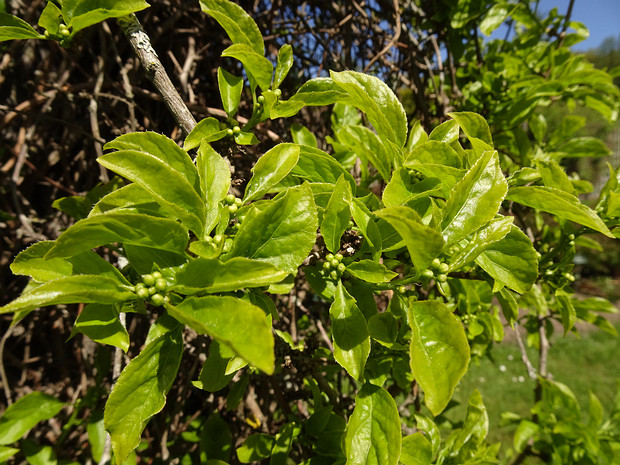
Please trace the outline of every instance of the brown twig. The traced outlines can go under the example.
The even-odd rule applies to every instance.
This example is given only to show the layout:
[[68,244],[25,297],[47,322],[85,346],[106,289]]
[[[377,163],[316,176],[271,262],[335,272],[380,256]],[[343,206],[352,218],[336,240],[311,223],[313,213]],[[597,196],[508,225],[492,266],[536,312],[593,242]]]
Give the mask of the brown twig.
[[196,121],[179,94],[170,79],[151,44],[150,38],[142,28],[135,14],[131,14],[117,19],[120,26],[145,70],[148,77],[161,95],[166,105],[177,123],[181,128],[185,134],[189,134],[196,125]]
[[401,22],[400,7],[398,0],[393,0],[394,7],[395,11],[395,16],[396,26],[394,35],[388,44],[377,54],[372,58],[364,68],[364,72],[367,72],[370,68],[379,58],[387,53],[397,42],[400,37],[401,32],[402,28]]

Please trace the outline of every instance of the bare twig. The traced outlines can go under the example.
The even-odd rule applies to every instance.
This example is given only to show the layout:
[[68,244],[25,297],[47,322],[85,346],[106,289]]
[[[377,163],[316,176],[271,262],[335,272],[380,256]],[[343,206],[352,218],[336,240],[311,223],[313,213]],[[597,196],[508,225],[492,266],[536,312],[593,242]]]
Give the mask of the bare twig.
[[528,357],[524,343],[521,335],[519,331],[518,323],[515,322],[514,329],[515,334],[518,346],[520,350],[522,360],[526,367],[528,375],[531,379],[536,379],[537,375],[536,371]]
[[401,23],[400,6],[398,0],[394,0],[395,17],[396,25],[395,31],[394,35],[388,44],[377,54],[372,58],[364,68],[364,72],[367,72],[370,68],[378,59],[389,51],[397,42],[400,36],[401,32]]
[[7,340],[11,335],[13,331],[14,326],[12,324],[3,335],[0,341],[0,377],[6,400],[7,401],[7,405],[11,405],[13,403],[10,389],[8,384],[8,380],[6,374],[3,361],[4,350],[5,344]]
[[164,102],[185,134],[189,134],[196,124],[195,120],[170,79],[151,44],[149,37],[142,28],[135,14],[131,14],[117,19],[119,24],[143,66],[149,78],[163,98]]

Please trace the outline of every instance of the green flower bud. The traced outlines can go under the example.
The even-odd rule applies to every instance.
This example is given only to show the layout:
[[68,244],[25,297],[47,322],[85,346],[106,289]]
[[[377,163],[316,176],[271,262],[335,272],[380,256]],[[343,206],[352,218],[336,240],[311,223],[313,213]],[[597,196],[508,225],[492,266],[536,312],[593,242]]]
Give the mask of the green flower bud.
[[340,263],[339,265],[338,263],[337,269],[340,273],[344,272],[346,270],[346,266],[344,264]]
[[439,258],[434,258],[431,264],[431,269],[436,270],[438,270],[441,264],[441,262]]
[[143,282],[145,286],[153,286],[156,280],[156,278],[152,275],[154,274],[147,274],[142,277]]
[[241,128],[238,126],[234,126],[233,129],[233,134],[237,135],[241,132]]
[[150,295],[148,290],[144,287],[142,287],[136,291],[136,294],[138,298],[144,300],[148,298],[149,296]]
[[338,271],[334,270],[330,272],[330,278],[333,280],[337,280],[339,277]]
[[343,257],[343,255],[339,253],[336,253],[334,256],[335,259],[339,261],[342,261]]
[[422,273],[421,275],[423,278],[430,279],[434,277],[434,274],[432,270],[430,269],[425,269]]
[[436,278],[439,282],[443,283],[447,281],[447,275],[442,273],[440,274],[438,274]]
[[167,283],[165,279],[161,278],[160,278],[156,280],[155,285],[156,290],[161,291],[165,291],[167,287]]
[[330,261],[331,265],[335,268],[337,267],[340,262],[335,258],[331,260]]
[[213,242],[216,244],[220,244],[222,242],[223,238],[223,236],[219,234],[218,234],[213,237]]
[[153,278],[156,280],[163,277],[161,273],[158,271],[156,271],[152,273]]
[[328,253],[325,258],[328,261],[330,261],[334,259],[335,258],[333,254],[332,253]]
[[236,204],[233,204],[228,206],[228,209],[231,214],[235,214],[238,210],[238,208]]
[[439,272],[444,274],[448,273],[448,272],[450,268],[448,264],[446,263],[441,263],[438,269]]
[[157,291],[157,290],[153,285],[151,288],[150,286],[147,290],[150,296],[154,295]]
[[226,132],[228,136],[233,136],[234,134],[234,133],[233,129],[229,128]]
[[162,306],[164,303],[165,299],[163,295],[157,293],[153,295],[152,294],[151,300],[152,304],[156,306]]
[[265,100],[265,97],[262,95],[261,95],[257,97],[257,102],[261,104],[263,104]]
[[331,265],[330,262],[326,261],[327,262],[324,262],[322,266],[323,266],[323,269],[327,270],[331,269]]
[[235,196],[232,194],[227,194],[224,199],[225,203],[229,205],[231,205],[235,203]]

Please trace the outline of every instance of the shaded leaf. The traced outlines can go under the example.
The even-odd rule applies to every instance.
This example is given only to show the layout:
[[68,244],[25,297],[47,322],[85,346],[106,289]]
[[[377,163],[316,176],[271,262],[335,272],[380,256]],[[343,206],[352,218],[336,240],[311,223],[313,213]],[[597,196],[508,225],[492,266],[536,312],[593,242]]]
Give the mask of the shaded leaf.
[[0,12],[0,42],[8,40],[19,39],[27,39],[31,38],[44,39],[43,35],[38,33],[32,26],[22,19],[4,12]]
[[[273,350],[274,342],[270,324],[264,312],[259,308],[246,301],[232,297],[207,296],[187,298],[177,306],[166,305],[167,312],[175,318],[195,330],[200,334],[207,334],[230,348],[236,354],[254,366],[269,374],[273,373],[274,367],[274,355]],[[243,321],[243,325],[238,324]]]
[[321,224],[321,233],[325,241],[325,244],[328,250],[335,253],[340,249],[341,236],[348,227],[351,217],[351,213],[349,205],[352,201],[352,195],[351,188],[344,175],[341,175],[334,188],[324,212]]
[[347,465],[365,465],[369,464],[382,465],[397,465],[401,451],[401,430],[399,414],[395,401],[389,393],[381,387],[366,382],[358,393],[355,400],[355,408],[348,422],[345,440],[345,452],[347,459]]
[[221,56],[235,58],[241,62],[249,76],[254,79],[260,88],[264,91],[268,90],[271,86],[273,71],[273,66],[269,60],[264,57],[262,53],[257,53],[251,45],[237,43],[229,47],[222,52]]
[[121,348],[126,353],[129,347],[129,335],[126,329],[119,319],[119,312],[114,305],[107,305],[96,303],[90,303],[84,307],[78,316],[75,322],[71,333],[70,338],[74,336],[78,333],[82,333],[94,341],[99,343],[106,344]]
[[0,418],[0,445],[8,445],[16,442],[39,422],[53,417],[63,408],[65,404],[54,397],[40,392],[33,392],[23,396],[14,403],[8,406]]
[[150,343],[123,369],[110,394],[106,403],[104,415],[104,424],[111,437],[113,451],[117,461],[122,463],[128,456],[140,443],[141,435],[149,420],[164,407],[166,400],[166,395],[176,377],[180,363],[183,349],[182,329],[179,325],[175,330],[170,331],[157,338]]
[[330,316],[332,324],[332,334],[334,345],[334,359],[354,378],[358,380],[362,379],[367,358],[370,352],[370,340],[366,320],[357,306],[355,299],[348,293],[339,280],[333,302],[330,308]]
[[410,364],[415,378],[424,392],[426,405],[433,414],[437,415],[444,410],[451,398],[456,386],[467,369],[470,357],[470,350],[465,331],[461,323],[444,304],[438,301],[431,300],[427,301],[411,301],[408,313],[409,321],[412,332],[410,348]]

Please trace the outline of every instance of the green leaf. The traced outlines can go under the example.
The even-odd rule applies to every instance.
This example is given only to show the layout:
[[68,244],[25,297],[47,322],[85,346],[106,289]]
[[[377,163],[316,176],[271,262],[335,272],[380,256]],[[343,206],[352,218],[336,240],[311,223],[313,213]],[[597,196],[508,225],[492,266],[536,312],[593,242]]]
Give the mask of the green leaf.
[[220,67],[219,67],[217,71],[218,84],[224,110],[225,110],[229,117],[234,116],[237,111],[241,98],[243,87],[243,78],[239,76],[235,76]]
[[240,61],[243,65],[250,78],[254,80],[263,91],[267,91],[271,86],[273,71],[273,66],[269,60],[264,57],[262,53],[257,53],[252,46],[243,44],[234,44],[222,52],[222,57],[231,57]]
[[427,178],[419,182],[409,174],[408,169],[401,168],[392,172],[392,177],[383,192],[382,197],[383,202],[386,207],[405,205],[416,200],[433,196],[441,195],[441,188],[439,179],[435,178]]
[[52,2],[48,2],[41,14],[38,21],[38,25],[44,28],[50,35],[57,36],[59,35],[59,27],[62,21],[62,13],[60,9]]
[[205,204],[206,215],[205,220],[205,236],[209,234],[219,221],[219,204],[226,196],[230,187],[231,181],[231,176],[229,164],[208,144],[201,144],[196,161],[196,165],[200,180],[200,191]]
[[206,421],[202,429],[201,436],[201,451],[205,452],[209,460],[220,460],[226,462],[230,460],[232,449],[232,435],[228,423],[217,413],[213,413]]
[[107,213],[115,209],[120,213],[140,213],[158,217],[164,217],[168,216],[168,211],[155,201],[150,193],[138,184],[131,183],[104,196],[80,219]]
[[476,388],[471,395],[468,402],[467,415],[463,424],[460,428],[452,432],[439,456],[439,461],[449,456],[455,456],[459,457],[463,460],[468,456],[467,451],[471,450],[476,452],[479,451],[485,440],[488,430],[488,416],[479,391]]
[[435,178],[440,180],[442,189],[441,190],[443,197],[448,198],[455,185],[464,178],[466,171],[462,169],[459,169],[445,165],[435,164],[422,164],[414,161],[409,167],[421,173],[428,178]]
[[45,255],[54,245],[54,241],[39,241],[17,255],[10,267],[14,274],[28,276],[39,282],[45,282],[67,276],[81,274],[96,274],[104,276],[129,284],[117,268],[94,252],[90,251],[83,252],[68,258],[60,258],[44,259]]
[[41,39],[46,38],[40,34],[31,26],[25,21],[15,16],[0,11],[0,42],[15,39],[27,39],[32,38]]
[[442,142],[445,143],[450,144],[458,140],[460,132],[458,123],[454,120],[448,120],[435,127],[428,136],[429,140]]
[[356,304],[355,300],[346,290],[339,280],[334,299],[334,301],[330,308],[330,315],[332,326],[332,334],[334,345],[334,358],[355,380],[361,380],[364,373],[365,364],[370,352],[370,340],[366,320]]
[[244,203],[260,198],[281,181],[294,167],[299,159],[300,149],[296,144],[278,144],[259,158],[252,170],[253,175],[246,187],[244,198]]
[[513,446],[516,452],[519,453],[523,451],[526,447],[530,440],[536,436],[541,429],[539,425],[528,420],[522,420],[518,426],[514,434],[513,441]]
[[243,443],[243,445],[236,450],[238,459],[242,463],[247,463],[256,462],[271,456],[271,452],[275,442],[275,437],[273,436],[262,433],[253,433]]
[[0,446],[0,463],[5,462],[20,451],[19,449],[4,446]]
[[427,141],[428,139],[428,135],[422,126],[420,120],[413,120],[412,123],[407,141],[406,148],[407,152],[409,152],[415,148],[418,145]]
[[418,214],[412,208],[401,206],[396,206],[387,208],[374,212],[377,216],[387,221],[398,233],[404,241],[411,257],[412,262],[418,275],[430,265],[434,258],[438,257],[443,250],[444,242],[440,233],[422,223]]
[[538,276],[538,256],[529,238],[518,228],[513,226],[510,232],[502,239],[492,244],[476,258],[476,263],[490,275],[497,282],[521,293],[527,292],[536,280]]
[[316,137],[309,129],[302,125],[297,123],[293,123],[290,129],[291,133],[294,143],[301,145],[306,145],[317,149],[318,143]]
[[107,154],[99,157],[98,162],[107,168],[138,184],[152,195],[153,199],[183,222],[198,235],[202,233],[205,215],[204,206],[198,192],[198,175],[192,163],[194,175],[191,180],[158,157],[144,151],[126,150],[121,150],[116,152]]
[[310,186],[306,183],[302,185],[288,189],[284,194],[267,203],[264,209],[251,208],[241,225],[233,241],[230,251],[224,258],[228,259],[239,256],[268,262],[288,273],[295,273],[297,268],[309,254],[315,242],[318,223],[316,208]]
[[40,285],[23,294],[11,302],[0,308],[0,314],[33,310],[40,307],[59,304],[80,303],[93,303],[112,304],[128,300],[135,299],[135,294],[131,291],[129,286],[121,284],[118,279],[97,275],[83,274],[59,278]]
[[14,403],[8,406],[0,418],[0,445],[6,445],[14,443],[41,421],[49,419],[53,417],[66,405],[52,396],[38,392],[32,392],[22,397]]
[[483,154],[465,176],[453,189],[443,211],[443,219],[441,225],[443,238],[448,245],[459,241],[478,229],[488,221],[494,218],[507,191],[507,183],[499,165],[498,153],[489,151]]
[[276,436],[276,441],[273,447],[270,461],[270,465],[286,465],[296,426],[294,423],[286,423],[281,429],[279,433]]
[[292,169],[291,174],[298,177],[313,183],[328,183],[335,184],[341,175],[344,175],[351,186],[352,192],[356,187],[355,181],[351,175],[334,157],[319,149],[305,145],[300,145],[300,153],[297,165]]
[[242,131],[240,133],[234,134],[234,138],[235,142],[239,145],[254,145],[260,142],[253,132]]
[[437,415],[444,410],[451,398],[455,388],[461,378],[467,370],[470,357],[470,350],[465,331],[461,323],[441,301],[428,300],[430,301],[411,301],[408,313],[409,323],[412,330],[410,349],[410,365],[416,380],[424,392],[426,405],[433,414]]
[[561,190],[552,187],[534,186],[512,187],[506,197],[509,200],[556,215],[560,218],[576,222],[593,229],[609,237],[614,237],[612,233],[598,215],[590,208],[582,204],[578,198]]
[[80,30],[103,21],[110,18],[118,18],[148,8],[149,4],[142,0],[99,0],[96,2],[89,0],[63,0],[62,5],[62,13],[65,21],[72,30],[73,34]]
[[363,160],[364,165],[369,162],[373,165],[384,180],[388,181],[390,177],[391,166],[393,165],[395,156],[377,134],[367,127],[359,125],[351,125],[342,127],[337,130],[337,137],[342,143]]
[[501,306],[502,312],[507,322],[512,327],[518,318],[519,314],[518,304],[517,306],[516,300],[509,290],[502,288],[499,292],[495,293],[495,297],[496,297]]
[[115,243],[124,243],[164,250],[183,254],[188,243],[188,234],[186,229],[176,221],[170,219],[153,217],[148,215],[132,213],[117,213],[113,212],[87,218],[77,222],[60,235],[51,249],[46,255],[45,259],[70,257],[77,254],[99,246]]
[[518,6],[504,2],[500,2],[493,5],[486,14],[484,18],[479,25],[480,30],[485,36],[489,36],[494,31],[507,19]]
[[170,289],[185,294],[194,294],[200,292],[206,292],[210,293],[231,291],[254,287],[260,287],[280,282],[287,276],[286,272],[281,271],[271,264],[261,261],[253,260],[241,257],[237,257],[224,262],[217,259],[208,259],[200,258],[192,261],[182,268],[176,275],[176,282]]
[[511,230],[513,222],[513,217],[499,217],[490,221],[483,227],[476,231],[471,239],[458,253],[451,261],[450,266],[450,271],[457,270],[462,266],[471,262],[477,258],[482,252],[490,247],[494,243],[504,238]]
[[220,123],[216,118],[208,117],[198,122],[185,139],[183,146],[185,150],[190,150],[196,148],[203,142],[208,143],[220,140],[228,135],[227,127],[221,130]]
[[604,157],[610,155],[611,152],[602,139],[594,137],[578,137],[576,138],[572,138],[555,149],[552,155],[557,157],[580,158]]
[[166,401],[166,395],[176,377],[180,363],[183,350],[182,327],[178,326],[175,330],[167,332],[150,343],[123,369],[110,394],[106,403],[104,415],[105,426],[111,437],[112,447],[116,460],[121,463],[126,460],[130,452],[134,450],[140,443],[141,435],[150,418],[162,410]]
[[348,94],[330,78],[321,77],[315,78],[305,82],[289,100],[289,102],[298,103],[303,107],[304,105],[313,106],[322,106],[332,104],[336,102],[345,101],[348,99]]
[[27,463],[31,465],[57,465],[58,462],[56,454],[53,448],[47,445],[41,445],[30,439],[23,439],[20,444],[22,453],[26,459]]
[[347,266],[347,272],[357,278],[367,282],[376,283],[386,282],[391,280],[399,274],[387,269],[383,264],[367,259],[354,262]]
[[556,294],[556,300],[560,309],[562,324],[564,331],[565,336],[574,326],[576,322],[577,318],[576,311],[574,307],[570,298],[570,295],[561,290],[557,290],[555,294]]
[[245,301],[231,297],[207,296],[203,297],[192,297],[185,299],[179,306],[166,305],[167,312],[175,318],[195,330],[200,334],[207,334],[230,348],[236,354],[254,366],[268,374],[272,374],[274,370],[274,355],[273,351],[274,343],[270,324],[264,312],[259,308]]
[[200,0],[200,4],[202,11],[208,14],[215,19],[226,32],[233,43],[238,44],[244,44],[250,46],[257,54],[264,55],[265,49],[261,32],[253,19],[238,5],[228,0]]
[[447,114],[457,122],[460,127],[469,139],[475,138],[481,140],[492,147],[493,146],[493,142],[489,126],[486,120],[479,114],[471,112],[453,112]]
[[340,240],[343,233],[348,228],[351,217],[351,213],[349,205],[352,201],[352,195],[351,188],[344,175],[341,175],[337,182],[331,195],[323,216],[321,224],[321,232],[325,241],[325,244],[328,250],[335,253],[340,249]]
[[99,410],[95,410],[91,414],[86,423],[86,429],[88,436],[88,441],[90,448],[92,459],[98,463],[101,459],[104,452],[107,435],[104,424],[103,415],[103,411]]
[[345,454],[347,458],[347,465],[397,465],[401,451],[401,430],[399,414],[395,401],[389,393],[380,387],[366,382],[355,398],[355,408],[348,422],[345,440]]
[[536,160],[535,162],[541,177],[545,186],[556,188],[564,191],[570,194],[576,194],[575,190],[564,169],[554,160]]
[[198,380],[191,382],[195,387],[210,392],[216,392],[226,387],[232,379],[236,372],[228,369],[231,362],[235,357],[228,347],[219,344],[217,340],[212,340],[209,346],[209,353],[207,358],[202,367]]
[[284,44],[280,49],[278,53],[277,62],[274,79],[273,86],[274,91],[279,87],[290,70],[293,64],[294,57],[293,56],[293,50],[290,44]]
[[459,169],[463,167],[463,161],[458,153],[447,143],[433,140],[430,140],[415,147],[408,155],[404,162],[404,166],[410,168],[416,167],[416,163],[429,164],[437,164],[444,165]]
[[106,344],[121,348],[126,353],[129,347],[129,335],[126,329],[119,319],[119,312],[114,305],[107,305],[96,303],[91,303],[84,307],[76,319],[70,338],[74,336],[78,333],[82,333],[94,341],[99,343]]
[[335,72],[331,71],[331,79],[349,95],[349,99],[345,102],[365,112],[369,120],[376,130],[380,138],[384,138],[393,142],[400,148],[404,146],[407,138],[407,121],[406,114],[402,105],[390,88],[383,82],[375,77],[361,73],[352,71]]
[[399,460],[404,465],[431,465],[433,457],[432,448],[430,443],[423,433],[418,432],[411,435],[404,437],[402,441],[402,452]]

